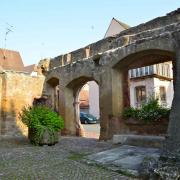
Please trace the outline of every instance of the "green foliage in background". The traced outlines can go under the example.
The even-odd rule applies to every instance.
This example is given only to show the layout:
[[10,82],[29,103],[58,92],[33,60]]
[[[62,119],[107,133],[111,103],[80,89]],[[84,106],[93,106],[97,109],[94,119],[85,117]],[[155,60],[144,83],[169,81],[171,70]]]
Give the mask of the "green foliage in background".
[[158,121],[162,119],[169,119],[170,109],[165,107],[160,106],[158,102],[158,99],[150,98],[147,103],[142,104],[141,108],[136,108],[130,107],[125,109],[123,113],[123,117],[126,119],[133,118],[133,119],[142,120],[146,122]]

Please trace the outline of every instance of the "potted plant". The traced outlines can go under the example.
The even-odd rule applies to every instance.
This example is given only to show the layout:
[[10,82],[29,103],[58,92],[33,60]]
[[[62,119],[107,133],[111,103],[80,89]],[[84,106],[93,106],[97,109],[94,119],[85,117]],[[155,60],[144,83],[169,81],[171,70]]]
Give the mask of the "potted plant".
[[49,108],[45,106],[39,105],[38,106],[34,106],[24,107],[21,113],[20,114],[20,118],[24,124],[28,126],[28,137],[31,143],[35,144],[36,145],[53,145],[58,142],[58,133],[64,126],[64,122],[61,116],[60,116]]

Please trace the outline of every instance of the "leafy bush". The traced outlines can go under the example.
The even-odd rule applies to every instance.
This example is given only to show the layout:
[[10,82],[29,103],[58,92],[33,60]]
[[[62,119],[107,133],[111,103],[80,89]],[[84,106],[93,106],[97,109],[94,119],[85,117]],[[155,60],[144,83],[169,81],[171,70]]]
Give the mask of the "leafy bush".
[[168,119],[169,117],[170,109],[168,108],[163,107],[159,105],[158,100],[159,99],[156,99],[150,98],[147,103],[142,104],[141,108],[139,109],[131,107],[125,109],[123,113],[123,117],[126,119],[131,118],[139,120],[147,121],[145,122],[157,121],[161,119]]
[[64,122],[62,118],[57,113],[53,111],[49,108],[45,106],[34,106],[32,107],[24,107],[20,115],[20,117],[23,123],[28,126],[28,128],[33,130],[35,133],[36,134],[35,141],[34,143],[37,144],[41,139],[44,132],[47,131],[51,133],[53,136],[54,132],[57,132],[64,127]]
[[132,107],[129,107],[125,109],[123,113],[123,117],[126,119],[130,118],[137,119],[138,119],[139,109],[136,109]]

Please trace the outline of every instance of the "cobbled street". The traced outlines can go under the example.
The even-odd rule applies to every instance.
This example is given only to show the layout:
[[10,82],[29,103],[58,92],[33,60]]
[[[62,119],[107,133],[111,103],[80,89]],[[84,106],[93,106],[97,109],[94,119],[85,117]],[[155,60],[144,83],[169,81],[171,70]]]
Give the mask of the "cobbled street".
[[125,180],[132,179],[119,174],[119,173],[108,170],[96,165],[91,165],[81,160],[87,155],[105,150],[116,147],[109,142],[100,142],[95,139],[82,138],[76,137],[61,137],[60,142],[54,146],[41,146],[43,147],[34,146],[28,143],[27,139],[23,138],[9,139],[5,138],[0,140],[0,180],[22,180],[20,179],[27,180],[54,180],[58,179],[67,180],[112,180]]
[[83,127],[85,131],[85,137],[89,138],[93,138],[98,139],[100,135],[100,124],[98,123],[96,124],[83,124]]

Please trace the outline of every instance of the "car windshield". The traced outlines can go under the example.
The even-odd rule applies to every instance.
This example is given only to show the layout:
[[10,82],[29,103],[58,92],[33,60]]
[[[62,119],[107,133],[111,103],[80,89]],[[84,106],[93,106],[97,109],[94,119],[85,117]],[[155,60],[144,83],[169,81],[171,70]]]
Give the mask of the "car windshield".
[[93,118],[94,120],[95,117],[93,115],[89,114],[85,114],[86,117]]

